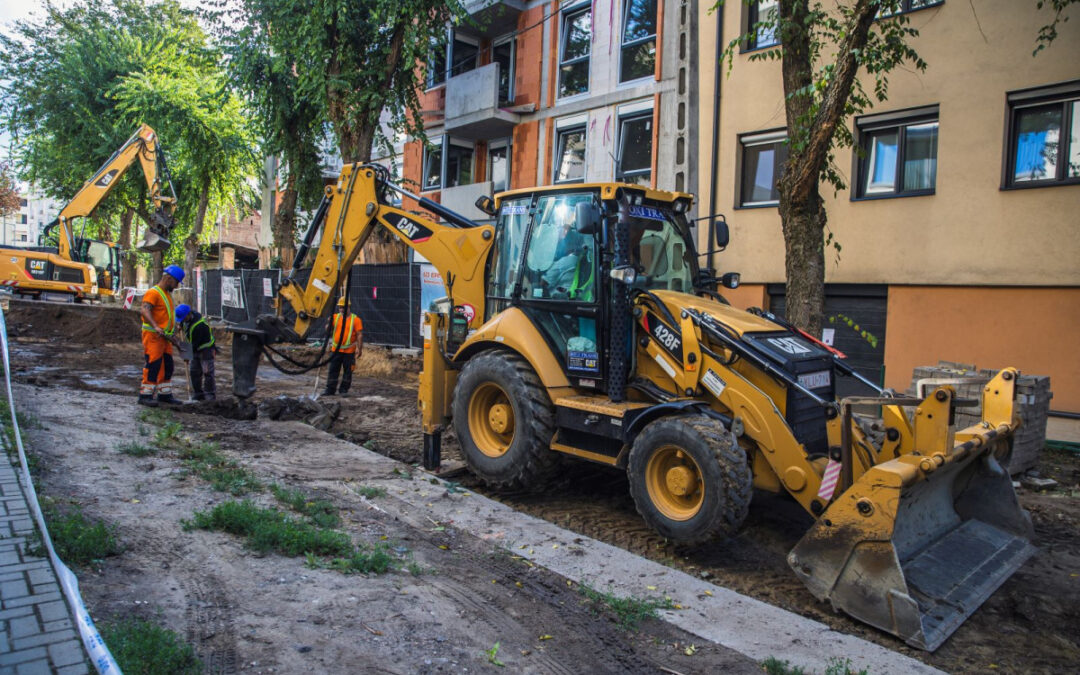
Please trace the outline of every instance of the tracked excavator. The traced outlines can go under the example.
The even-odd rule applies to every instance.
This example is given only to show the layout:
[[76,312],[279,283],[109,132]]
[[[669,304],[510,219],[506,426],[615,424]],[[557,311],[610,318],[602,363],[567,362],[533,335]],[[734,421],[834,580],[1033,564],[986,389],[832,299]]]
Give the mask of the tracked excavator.
[[142,168],[148,191],[148,198],[153,207],[148,225],[138,249],[147,252],[163,251],[169,247],[168,234],[172,228],[176,198],[164,154],[154,130],[144,123],[95,173],[63,208],[57,217],[45,227],[37,247],[0,249],[0,284],[21,295],[47,299],[87,300],[99,296],[111,297],[119,291],[121,263],[118,244],[76,235],[75,220],[89,216],[106,197],[126,171],[137,161]]
[[[626,472],[637,509],[649,526],[674,542],[699,545],[739,530],[755,490],[789,494],[815,521],[787,558],[793,571],[816,597],[923,650],[934,650],[1033,553],[1031,520],[1019,506],[1009,475],[1002,467],[1018,422],[1014,401],[1018,371],[1006,367],[982,390],[982,422],[965,429],[954,428],[954,411],[977,402],[959,398],[952,385],[941,383],[919,398],[900,397],[861,376],[839,355],[769,312],[735,310],[715,291],[738,281],[700,268],[689,221],[692,196],[623,184],[580,184],[503,192],[476,205],[494,217],[494,225],[479,224],[393,185],[382,166],[344,166],[337,183],[329,187],[278,295],[278,312],[234,328],[234,394],[251,397],[262,355],[280,367],[305,365],[276,346],[305,339],[315,320],[328,314],[358,254],[371,232],[383,227],[438,267],[447,293],[438,311],[426,312],[419,406],[422,412],[425,467],[438,467],[441,433],[452,424],[469,469],[492,487],[539,490],[570,461],[585,460]],[[856,406],[880,406],[884,435],[876,440],[855,415]],[[836,400],[837,378],[856,378],[877,395]],[[389,205],[392,190],[442,218],[442,224]],[[302,284],[297,276],[317,234],[321,235],[309,277]],[[727,245],[728,227],[719,221],[711,248]],[[285,309],[296,313],[293,321],[280,318]]]

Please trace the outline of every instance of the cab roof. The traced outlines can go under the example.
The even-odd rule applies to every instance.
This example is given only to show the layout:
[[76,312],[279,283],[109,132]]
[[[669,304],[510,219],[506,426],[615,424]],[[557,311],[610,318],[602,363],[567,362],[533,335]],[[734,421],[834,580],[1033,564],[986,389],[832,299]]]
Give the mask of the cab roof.
[[576,191],[599,190],[603,199],[613,199],[617,190],[621,188],[644,193],[645,198],[653,201],[666,202],[672,202],[680,198],[688,199],[692,205],[695,196],[688,193],[663,191],[632,184],[612,182],[608,183],[589,183],[559,184],[518,189],[498,193],[494,196],[497,204],[506,199],[530,195],[538,193]]

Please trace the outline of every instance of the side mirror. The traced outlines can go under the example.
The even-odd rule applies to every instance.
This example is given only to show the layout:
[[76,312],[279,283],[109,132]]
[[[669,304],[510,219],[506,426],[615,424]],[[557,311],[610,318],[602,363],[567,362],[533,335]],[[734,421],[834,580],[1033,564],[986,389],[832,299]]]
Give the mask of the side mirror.
[[575,223],[577,232],[584,235],[594,235],[599,229],[601,218],[600,210],[595,202],[589,201],[587,202],[578,202],[575,207]]
[[489,216],[493,217],[496,215],[497,211],[494,200],[489,196],[485,195],[481,195],[476,201],[474,205],[478,209]]
[[729,227],[725,220],[722,217],[715,222],[715,243],[718,248],[722,250],[728,245],[730,237]]
[[736,272],[729,272],[721,276],[721,285],[726,288],[731,289],[737,289],[740,283],[740,274]]

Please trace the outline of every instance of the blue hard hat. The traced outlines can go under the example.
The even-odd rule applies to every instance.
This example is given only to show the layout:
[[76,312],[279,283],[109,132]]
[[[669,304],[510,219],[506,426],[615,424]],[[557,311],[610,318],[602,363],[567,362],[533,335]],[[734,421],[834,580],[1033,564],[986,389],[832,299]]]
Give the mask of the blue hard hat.
[[164,273],[169,275],[173,277],[178,282],[182,282],[185,276],[185,272],[180,266],[176,265],[170,265],[164,268]]
[[175,318],[177,323],[182,323],[185,319],[190,313],[192,309],[188,304],[182,304],[177,306],[175,312]]

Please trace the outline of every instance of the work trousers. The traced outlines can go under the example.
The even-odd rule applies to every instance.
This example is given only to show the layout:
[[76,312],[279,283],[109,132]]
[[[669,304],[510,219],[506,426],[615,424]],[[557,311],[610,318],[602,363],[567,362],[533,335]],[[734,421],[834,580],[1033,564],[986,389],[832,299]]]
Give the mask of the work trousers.
[[190,362],[189,373],[193,400],[214,400],[216,396],[215,371],[215,347],[210,347],[196,352]]
[[172,345],[170,341],[154,332],[148,331],[142,331],[142,341],[144,349],[144,365],[140,390],[140,396],[152,396],[156,393],[160,396],[171,396],[171,380],[174,368],[172,353]]
[[338,390],[339,373],[341,378],[341,382],[340,393],[347,393],[351,386],[352,378],[352,373],[355,368],[355,352],[348,353],[338,352],[333,352],[329,360],[329,367],[325,393],[330,394],[335,394]]

